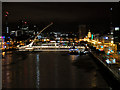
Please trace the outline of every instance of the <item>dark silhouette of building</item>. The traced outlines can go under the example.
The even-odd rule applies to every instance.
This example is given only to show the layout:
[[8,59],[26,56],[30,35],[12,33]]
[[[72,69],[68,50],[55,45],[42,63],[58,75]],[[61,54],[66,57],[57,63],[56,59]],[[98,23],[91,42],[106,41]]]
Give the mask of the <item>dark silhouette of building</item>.
[[114,30],[113,31],[114,43],[117,44],[117,50],[120,51],[120,18],[119,20],[120,16],[120,2],[118,3],[117,3],[113,6],[112,10],[113,8],[112,13],[112,23],[113,21],[112,25],[113,23],[113,28]]
[[87,32],[86,25],[79,25],[79,39],[82,39],[86,36]]

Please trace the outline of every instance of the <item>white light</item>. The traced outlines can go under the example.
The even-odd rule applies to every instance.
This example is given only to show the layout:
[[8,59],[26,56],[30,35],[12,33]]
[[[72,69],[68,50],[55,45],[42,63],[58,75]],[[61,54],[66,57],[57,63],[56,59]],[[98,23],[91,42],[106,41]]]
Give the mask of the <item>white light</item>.
[[105,39],[108,39],[108,37],[105,37]]
[[97,42],[100,44],[102,42]]
[[108,58],[106,61],[109,65],[110,62]]
[[112,11],[112,8],[109,9]]
[[16,31],[10,31],[14,33]]
[[117,60],[113,59],[113,63],[116,63],[116,61]]
[[9,28],[7,26],[7,33],[9,33]]
[[114,43],[114,41],[111,41],[111,43]]
[[119,70],[120,72],[120,67]]
[[57,42],[55,41],[49,41],[52,42]]
[[119,31],[119,27],[115,27],[115,31]]
[[110,33],[113,34],[113,32]]

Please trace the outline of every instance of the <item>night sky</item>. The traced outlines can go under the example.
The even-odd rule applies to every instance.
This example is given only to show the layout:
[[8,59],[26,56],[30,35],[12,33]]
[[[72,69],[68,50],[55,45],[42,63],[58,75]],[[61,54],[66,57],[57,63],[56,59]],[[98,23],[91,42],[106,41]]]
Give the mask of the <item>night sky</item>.
[[[46,3],[40,2],[5,2],[1,5],[3,5],[2,10],[3,8],[3,27],[5,23],[5,17],[4,15],[7,10],[9,13],[8,21],[9,25],[16,27],[18,23],[19,20],[23,20],[23,19],[28,21],[30,25],[31,24],[36,24],[40,27],[41,25],[41,27],[50,23],[51,22],[55,23],[53,27],[58,31],[66,30],[67,31],[77,31],[78,29],[78,25],[81,24],[87,24],[91,26],[89,27],[94,27],[101,26],[100,28],[102,29],[102,25],[107,27],[106,25],[109,25],[110,17],[110,8],[114,6],[115,6],[116,3],[105,2],[101,3],[99,2],[95,3],[91,2],[90,3],[84,2],[86,3],[80,2],[45,2]],[[96,31],[98,31],[100,30],[96,28]],[[93,31],[95,31],[94,29]]]

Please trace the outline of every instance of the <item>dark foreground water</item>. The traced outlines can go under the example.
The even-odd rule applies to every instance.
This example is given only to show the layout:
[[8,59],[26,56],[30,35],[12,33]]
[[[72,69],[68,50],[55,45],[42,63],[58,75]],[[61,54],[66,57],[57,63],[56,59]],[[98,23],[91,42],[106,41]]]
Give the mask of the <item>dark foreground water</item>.
[[13,63],[10,65],[3,65],[2,68],[2,82],[3,88],[108,88],[108,84],[106,82],[103,78],[99,71],[100,69],[96,64],[92,58],[88,55],[79,56],[77,55],[68,55],[68,53],[66,52],[21,52],[13,51],[15,52],[10,52],[6,53],[5,58],[2,59],[3,63]]

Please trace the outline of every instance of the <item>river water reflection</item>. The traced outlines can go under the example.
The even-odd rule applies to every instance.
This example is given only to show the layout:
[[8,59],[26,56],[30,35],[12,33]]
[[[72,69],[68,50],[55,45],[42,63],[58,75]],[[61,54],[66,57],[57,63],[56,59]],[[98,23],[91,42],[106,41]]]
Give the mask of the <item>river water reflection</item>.
[[99,67],[97,67],[97,66],[89,55],[85,55],[81,56],[77,55],[68,55],[67,52],[20,52],[14,51],[12,52],[7,52],[2,60],[3,61],[2,72],[2,80],[3,88],[96,88],[94,87],[103,88],[108,88],[108,85],[99,72]]

